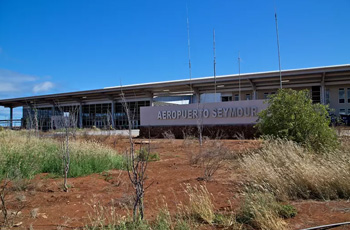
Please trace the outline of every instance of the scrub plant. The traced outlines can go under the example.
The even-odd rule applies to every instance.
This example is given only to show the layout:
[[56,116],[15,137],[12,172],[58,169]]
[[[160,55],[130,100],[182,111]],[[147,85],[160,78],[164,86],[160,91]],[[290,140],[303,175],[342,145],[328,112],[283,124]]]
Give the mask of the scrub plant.
[[270,96],[267,102],[269,107],[259,113],[259,120],[256,126],[261,134],[276,138],[288,139],[301,144],[316,152],[325,152],[335,150],[338,146],[338,142],[336,133],[332,127],[330,127],[330,119],[328,111],[328,106],[323,105],[318,103],[314,104],[310,98],[309,91],[305,90],[298,91],[290,89],[280,89],[277,94]]
[[206,148],[203,148],[197,156],[196,155],[199,164],[203,167],[203,176],[201,179],[208,181],[211,180],[213,175],[222,167],[225,160],[227,156],[228,151],[223,145],[223,144],[216,140],[214,140],[212,144],[210,146],[206,146]]

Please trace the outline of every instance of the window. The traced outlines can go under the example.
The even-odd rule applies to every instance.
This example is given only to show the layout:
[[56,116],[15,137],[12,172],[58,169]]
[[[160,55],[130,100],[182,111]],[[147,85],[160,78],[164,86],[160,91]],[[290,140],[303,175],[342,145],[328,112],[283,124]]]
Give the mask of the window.
[[350,88],[347,88],[347,102],[350,103]]
[[344,88],[340,88],[339,91],[339,103],[345,103],[345,92]]
[[251,95],[250,94],[246,94],[246,100],[251,100]]
[[234,97],[235,101],[239,101],[239,94],[235,94]]
[[346,115],[345,110],[346,109],[340,109],[339,111],[339,115]]
[[329,89],[326,89],[325,94],[325,104],[329,104],[330,102],[330,93]]
[[221,100],[222,98],[222,102],[231,101],[232,101],[232,96],[222,96]]
[[268,99],[268,97],[269,93],[264,93],[264,97],[262,98],[267,99]]
[[350,115],[350,109],[348,109],[348,115]]

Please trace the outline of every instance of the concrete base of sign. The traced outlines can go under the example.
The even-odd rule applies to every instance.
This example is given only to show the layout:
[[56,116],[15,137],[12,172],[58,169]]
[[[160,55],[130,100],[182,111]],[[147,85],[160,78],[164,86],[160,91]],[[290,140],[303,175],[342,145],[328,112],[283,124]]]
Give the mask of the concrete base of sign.
[[[253,124],[241,124],[239,125],[211,125],[203,126],[203,133],[202,131],[203,136],[211,138],[232,139],[251,139],[255,138],[259,136],[256,129]],[[149,134],[153,138],[164,138],[167,132],[173,134],[176,139],[182,139],[191,136],[198,136],[198,130],[197,126],[152,126],[148,127],[142,126],[144,127],[140,127],[140,137],[148,138]]]

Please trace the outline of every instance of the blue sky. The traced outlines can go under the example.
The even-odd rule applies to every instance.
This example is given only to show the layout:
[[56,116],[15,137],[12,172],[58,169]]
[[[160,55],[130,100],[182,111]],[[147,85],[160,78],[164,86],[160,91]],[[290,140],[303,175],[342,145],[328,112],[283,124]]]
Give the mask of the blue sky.
[[[278,64],[274,12],[276,6],[278,17],[282,69],[289,69],[350,63],[350,0],[311,0],[281,1],[277,0],[233,1],[226,0],[130,1],[35,1],[22,1],[0,0],[0,98],[6,98],[100,88],[122,84],[130,84],[188,78],[188,59],[186,13],[186,4],[189,12],[192,68],[193,77],[213,76],[213,63],[212,34],[215,27],[216,35],[217,75],[238,73],[237,55],[241,54],[241,72],[251,72],[277,70]],[[4,115],[4,108],[0,108],[0,120]]]

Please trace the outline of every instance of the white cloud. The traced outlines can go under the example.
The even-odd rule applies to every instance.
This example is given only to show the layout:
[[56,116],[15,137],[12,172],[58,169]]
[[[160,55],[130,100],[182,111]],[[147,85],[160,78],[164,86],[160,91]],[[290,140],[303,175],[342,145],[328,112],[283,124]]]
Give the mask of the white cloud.
[[41,83],[34,86],[33,88],[33,92],[35,93],[46,92],[50,90],[54,87],[54,84],[52,82],[48,81]]
[[54,89],[55,85],[51,80],[49,82],[50,76],[46,76],[40,77],[32,75],[20,73],[6,69],[0,69],[0,99],[8,98],[19,97],[31,95],[34,93],[46,92]]
[[5,69],[0,69],[0,79],[1,81],[17,83],[32,82],[38,80],[39,78],[35,76],[24,74]]
[[16,86],[12,83],[8,82],[4,82],[0,84],[0,93],[4,93],[13,92],[19,91],[19,89],[15,87]]

